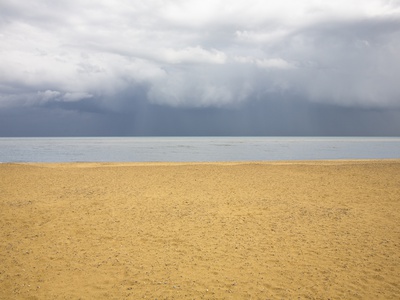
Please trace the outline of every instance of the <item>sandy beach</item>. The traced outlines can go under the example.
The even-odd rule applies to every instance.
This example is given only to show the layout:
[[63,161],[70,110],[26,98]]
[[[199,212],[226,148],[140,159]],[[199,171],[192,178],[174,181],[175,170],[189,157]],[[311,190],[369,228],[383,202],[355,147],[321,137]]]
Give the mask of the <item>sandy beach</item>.
[[352,161],[206,163],[78,163],[52,164],[0,164],[0,299],[298,299],[400,299],[400,160],[358,160]]

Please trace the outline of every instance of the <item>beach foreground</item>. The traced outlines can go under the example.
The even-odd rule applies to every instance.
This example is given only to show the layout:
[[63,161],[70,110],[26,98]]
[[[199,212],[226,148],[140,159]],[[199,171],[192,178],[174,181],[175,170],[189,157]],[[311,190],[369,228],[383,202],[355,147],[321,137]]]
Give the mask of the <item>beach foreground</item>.
[[400,299],[400,160],[363,161],[266,162],[220,163],[132,163],[0,164],[0,299],[187,299]]

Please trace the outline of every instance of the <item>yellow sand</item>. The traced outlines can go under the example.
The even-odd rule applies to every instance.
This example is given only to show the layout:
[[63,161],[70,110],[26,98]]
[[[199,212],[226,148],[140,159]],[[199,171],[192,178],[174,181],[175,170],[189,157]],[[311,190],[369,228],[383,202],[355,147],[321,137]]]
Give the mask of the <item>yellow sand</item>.
[[104,164],[100,163],[44,164],[0,164],[0,299],[211,299],[400,299],[400,160],[373,161],[202,163],[158,163]]

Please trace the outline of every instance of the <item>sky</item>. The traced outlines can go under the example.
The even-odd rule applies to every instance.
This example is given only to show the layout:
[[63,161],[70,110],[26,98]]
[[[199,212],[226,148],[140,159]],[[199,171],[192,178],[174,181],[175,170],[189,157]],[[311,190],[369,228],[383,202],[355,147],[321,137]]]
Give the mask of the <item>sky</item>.
[[400,0],[279,0],[146,0],[70,0],[48,1],[0,0],[0,136],[123,136],[208,135],[325,136],[400,136]]

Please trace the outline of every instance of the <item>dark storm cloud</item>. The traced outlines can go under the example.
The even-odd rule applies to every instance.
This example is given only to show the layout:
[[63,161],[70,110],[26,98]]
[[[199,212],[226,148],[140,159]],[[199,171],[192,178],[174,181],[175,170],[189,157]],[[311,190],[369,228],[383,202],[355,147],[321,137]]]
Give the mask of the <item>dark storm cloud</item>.
[[318,104],[310,104],[304,101],[294,101],[280,97],[266,101],[252,101],[235,108],[202,107],[196,108],[168,107],[155,104],[151,104],[144,100],[136,100],[134,108],[121,112],[102,111],[93,109],[93,105],[86,104],[87,107],[33,107],[8,109],[0,111],[0,136],[21,136],[25,135],[36,136],[48,135],[53,136],[139,135],[181,135],[185,136],[192,135],[319,135],[367,135],[371,136],[378,135],[394,136],[399,134],[400,122],[400,110],[370,109],[348,108],[332,105]]
[[29,135],[168,134],[270,134],[275,135],[306,134],[399,134],[400,86],[396,81],[400,76],[400,2],[379,0],[331,1],[253,1],[236,0],[231,2],[202,0],[99,1],[95,3],[84,1],[36,1],[32,2],[3,0],[0,4],[0,97],[1,135]]

